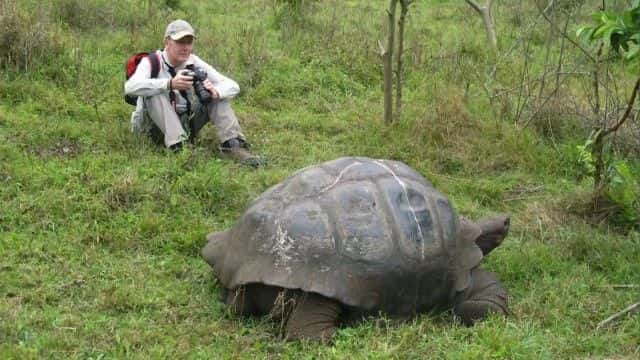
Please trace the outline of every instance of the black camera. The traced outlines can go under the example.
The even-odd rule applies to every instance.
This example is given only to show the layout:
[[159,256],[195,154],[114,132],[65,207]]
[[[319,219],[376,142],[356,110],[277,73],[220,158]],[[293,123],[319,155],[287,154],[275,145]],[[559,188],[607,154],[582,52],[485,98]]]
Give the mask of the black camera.
[[185,74],[193,77],[193,83],[194,91],[199,100],[203,104],[208,104],[212,99],[212,94],[203,86],[203,81],[207,79],[207,72],[203,69],[190,64],[190,65],[185,66],[189,73]]

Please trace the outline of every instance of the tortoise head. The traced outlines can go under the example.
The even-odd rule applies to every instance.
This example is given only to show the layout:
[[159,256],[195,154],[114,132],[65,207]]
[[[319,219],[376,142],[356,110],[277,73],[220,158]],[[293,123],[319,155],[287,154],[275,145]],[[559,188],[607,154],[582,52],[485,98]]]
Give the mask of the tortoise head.
[[501,244],[508,233],[510,225],[510,216],[502,214],[497,216],[482,219],[477,222],[478,226],[482,229],[482,233],[476,238],[475,242],[481,249],[485,256]]

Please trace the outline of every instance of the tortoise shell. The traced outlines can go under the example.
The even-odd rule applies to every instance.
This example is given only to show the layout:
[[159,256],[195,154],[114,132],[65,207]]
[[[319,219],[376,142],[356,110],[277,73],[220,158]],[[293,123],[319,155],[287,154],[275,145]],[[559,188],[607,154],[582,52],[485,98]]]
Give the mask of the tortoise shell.
[[212,267],[215,275],[226,289],[234,289],[244,284],[259,283],[317,293],[337,300],[348,306],[400,315],[408,315],[451,305],[456,292],[468,287],[470,269],[478,265],[483,254],[473,241],[481,233],[477,225],[459,219],[449,200],[419,174],[402,162],[356,157],[347,157],[308,167],[298,171],[282,182],[270,188],[255,200],[244,214],[230,230],[210,234],[202,255]]

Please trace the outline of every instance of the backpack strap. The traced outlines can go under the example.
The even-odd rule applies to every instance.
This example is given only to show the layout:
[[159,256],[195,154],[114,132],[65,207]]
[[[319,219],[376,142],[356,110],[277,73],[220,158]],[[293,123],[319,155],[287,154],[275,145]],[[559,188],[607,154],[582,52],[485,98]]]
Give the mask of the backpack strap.
[[[180,90],[179,92],[181,96],[185,99],[187,108],[187,113],[191,115],[191,103],[188,96],[187,91],[183,90]],[[177,75],[175,68],[172,66],[163,58],[162,60],[166,66],[168,71],[173,78]],[[175,111],[176,105],[176,99],[174,91],[170,91],[169,96],[170,94],[170,99],[173,105]]]
[[157,78],[160,70],[161,65],[160,60],[160,53],[157,51],[153,51],[155,52],[150,52],[147,57],[149,59],[151,67],[151,78]]

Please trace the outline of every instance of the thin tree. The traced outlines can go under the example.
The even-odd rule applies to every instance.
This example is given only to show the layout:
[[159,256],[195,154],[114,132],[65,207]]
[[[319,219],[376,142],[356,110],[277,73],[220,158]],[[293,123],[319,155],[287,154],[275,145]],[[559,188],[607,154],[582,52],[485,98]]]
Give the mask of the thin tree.
[[[627,10],[622,13],[604,12],[604,2],[601,10],[597,13],[595,26],[586,26],[579,29],[576,34],[586,42],[599,44],[596,59],[596,70],[599,63],[599,58],[604,46],[622,55],[626,60],[640,66],[640,25],[638,21],[640,17],[640,0],[634,0]],[[640,77],[638,77],[632,89],[631,94],[625,110],[621,117],[611,126],[607,126],[605,118],[601,125],[595,129],[592,139],[592,146],[591,151],[595,166],[594,173],[594,194],[598,194],[608,185],[605,173],[607,165],[605,159],[605,139],[616,131],[629,119],[636,101],[637,94],[640,90]],[[596,102],[594,110],[595,114],[600,114],[599,102]],[[599,87],[598,77],[594,76],[595,89]]]
[[403,74],[402,70],[403,66],[404,38],[405,25],[409,6],[413,3],[413,0],[400,0],[401,9],[401,13],[398,25],[398,47],[396,55],[396,110],[395,119],[399,120],[401,118],[402,108],[402,90]]
[[[384,119],[385,123],[390,123],[400,118],[402,107],[402,70],[403,64],[402,57],[404,50],[404,33],[408,10],[409,7],[415,0],[390,0],[389,7],[387,11],[389,28],[386,48],[379,40],[378,45],[383,63],[384,83]],[[396,113],[395,118],[393,112],[393,88],[394,72],[396,83]],[[396,11],[398,2],[401,8],[400,18],[398,22],[398,31],[396,35]],[[398,37],[397,51],[395,51],[396,69],[393,68],[394,52],[394,48],[396,40],[396,36]]]
[[495,26],[492,15],[492,8],[493,0],[486,0],[485,5],[479,5],[476,1],[472,0],[465,0],[474,10],[480,14],[483,20],[484,25],[488,40],[493,50],[497,50],[497,38],[495,28]]
[[395,25],[396,7],[398,0],[390,0],[389,7],[387,11],[389,30],[387,38],[387,46],[385,48],[380,41],[378,43],[383,64],[384,80],[384,121],[389,124],[393,122],[393,64],[392,64],[395,33]]

